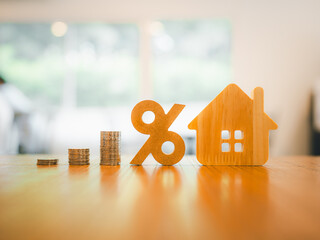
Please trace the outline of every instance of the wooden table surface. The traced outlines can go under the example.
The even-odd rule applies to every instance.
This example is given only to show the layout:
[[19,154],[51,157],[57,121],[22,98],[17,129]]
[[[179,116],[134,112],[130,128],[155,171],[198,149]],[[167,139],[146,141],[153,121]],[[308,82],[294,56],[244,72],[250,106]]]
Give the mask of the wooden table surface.
[[124,156],[122,165],[117,167],[100,166],[97,158],[92,160],[90,166],[68,166],[66,157],[61,157],[59,166],[36,166],[38,156],[0,156],[0,239],[154,239],[316,239],[320,239],[320,158],[310,157],[289,157],[270,159],[264,167],[252,167],[202,166],[196,162],[195,157],[186,157],[177,165],[169,167],[161,166],[150,160],[143,166],[131,166],[127,163],[132,159]]

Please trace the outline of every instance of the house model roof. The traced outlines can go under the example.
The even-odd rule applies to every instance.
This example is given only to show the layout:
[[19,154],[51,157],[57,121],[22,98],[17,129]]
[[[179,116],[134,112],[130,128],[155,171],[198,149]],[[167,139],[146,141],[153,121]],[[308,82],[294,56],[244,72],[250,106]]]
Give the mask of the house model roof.
[[[188,128],[191,129],[198,129],[197,122],[199,117],[206,113],[208,110],[212,108],[214,103],[220,99],[222,98],[227,99],[231,99],[235,96],[240,96],[242,101],[246,104],[251,107],[253,106],[254,99],[250,98],[246,93],[242,91],[240,87],[239,87],[235,84],[230,84],[214,99],[199,113],[197,117],[196,117],[189,123]],[[271,130],[276,129],[278,127],[276,123],[265,113],[264,112],[265,121],[266,119],[266,124],[267,128]],[[253,90],[253,93],[258,92],[260,93],[263,99],[263,89],[260,87],[258,87]],[[225,106],[221,106],[222,108]]]

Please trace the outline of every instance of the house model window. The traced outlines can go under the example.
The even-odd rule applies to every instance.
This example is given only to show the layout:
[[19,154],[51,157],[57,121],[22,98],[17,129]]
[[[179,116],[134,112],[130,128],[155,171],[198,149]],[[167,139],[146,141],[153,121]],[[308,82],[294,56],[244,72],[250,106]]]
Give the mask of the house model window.
[[234,136],[231,136],[231,132],[228,130],[222,130],[221,133],[221,141],[222,139],[221,150],[223,152],[232,152],[230,151],[239,152],[243,152],[243,142],[242,144],[241,140],[244,139],[244,135],[243,131],[239,130],[235,130],[232,135]]

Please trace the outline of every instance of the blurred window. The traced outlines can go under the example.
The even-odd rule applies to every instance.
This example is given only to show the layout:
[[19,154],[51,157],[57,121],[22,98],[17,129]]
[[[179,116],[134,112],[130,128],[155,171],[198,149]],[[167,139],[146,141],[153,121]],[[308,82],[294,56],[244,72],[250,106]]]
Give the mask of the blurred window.
[[43,23],[31,23],[27,24],[11,23],[1,23],[0,28],[0,73],[6,76],[8,80],[17,86],[36,103],[42,106],[56,106],[65,105],[82,107],[83,106],[97,106],[122,105],[135,100],[138,94],[137,84],[138,78],[138,26],[131,24],[101,24],[97,23],[58,25],[54,25]]
[[[140,80],[144,68],[151,67],[150,76],[147,80],[152,87],[148,90],[151,97],[161,102],[182,102],[211,101],[231,80],[231,26],[228,21],[212,20],[188,21],[163,21],[151,22],[148,37],[151,43],[151,49],[142,49],[149,47],[143,44],[139,45],[139,26],[135,24],[75,23],[66,25],[60,24],[53,25],[48,23],[0,23],[0,73],[19,88],[37,104],[41,107],[54,107],[63,106],[80,107],[122,105],[136,102],[141,97],[141,84],[146,82]],[[142,58],[139,66],[139,55],[142,51],[147,52],[152,60],[148,65]]]
[[154,22],[151,27],[153,38],[154,72],[154,95],[156,99],[167,102],[206,101],[211,101],[231,80],[231,25],[229,21],[217,20],[200,20],[198,21],[166,21]]
[[50,33],[50,24],[35,23],[29,24],[3,23],[0,26],[0,73],[10,82],[14,84],[24,92],[29,97],[36,102],[45,106],[55,104],[59,104],[62,96],[62,91],[64,76],[63,40],[55,37]]
[[67,48],[70,55],[70,63],[73,67],[76,81],[77,97],[77,106],[95,106],[122,105],[134,102],[138,96],[138,48],[139,44],[138,39],[138,28],[136,25],[124,24],[75,24],[71,25],[72,35],[74,39],[70,39],[70,46]]

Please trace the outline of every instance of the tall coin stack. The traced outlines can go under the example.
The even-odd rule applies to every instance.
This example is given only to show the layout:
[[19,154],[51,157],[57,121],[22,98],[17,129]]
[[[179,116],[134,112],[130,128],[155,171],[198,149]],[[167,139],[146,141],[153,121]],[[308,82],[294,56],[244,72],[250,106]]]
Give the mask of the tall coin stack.
[[103,165],[107,165],[112,166],[119,165],[121,160],[120,151],[120,141],[121,135],[120,131],[101,131],[100,146],[100,164]]
[[90,158],[89,160],[89,158],[90,154],[89,149],[68,149],[69,161],[69,165],[89,165]]

